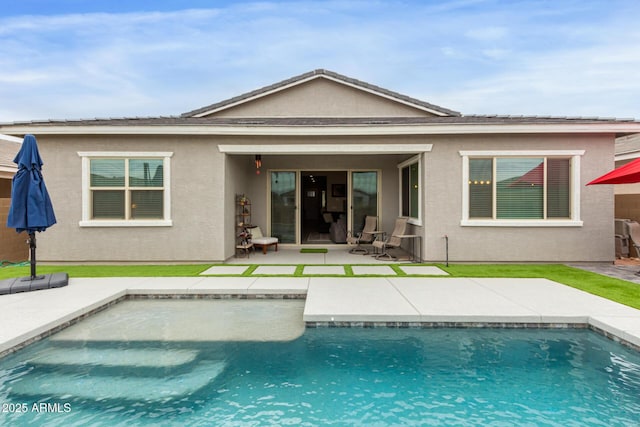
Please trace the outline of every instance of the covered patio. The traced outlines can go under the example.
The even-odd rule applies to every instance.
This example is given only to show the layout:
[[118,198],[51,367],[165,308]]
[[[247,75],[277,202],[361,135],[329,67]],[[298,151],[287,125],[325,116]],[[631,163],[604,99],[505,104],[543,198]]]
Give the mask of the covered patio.
[[[266,140],[257,138],[250,143],[220,144],[218,149],[225,154],[225,168],[230,177],[226,189],[228,194],[241,194],[251,201],[251,224],[260,227],[264,234],[279,238],[279,248],[322,245],[345,248],[346,235],[361,232],[367,215],[377,217],[377,230],[389,233],[393,230],[395,221],[400,216],[410,217],[406,232],[423,235],[422,214],[426,188],[421,185],[426,174],[425,161],[433,145],[421,143],[413,136],[373,137],[372,144],[360,144],[338,138],[322,139],[324,143],[315,143],[319,139],[305,137],[299,143],[271,144]],[[230,254],[236,237],[228,236],[225,253]],[[334,233],[331,224],[341,221],[342,234]],[[402,246],[412,252],[409,242]]]

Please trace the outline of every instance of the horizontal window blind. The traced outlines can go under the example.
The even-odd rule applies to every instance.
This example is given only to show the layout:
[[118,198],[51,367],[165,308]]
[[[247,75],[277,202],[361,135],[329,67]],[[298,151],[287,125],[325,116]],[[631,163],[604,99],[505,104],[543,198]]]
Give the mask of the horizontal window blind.
[[479,158],[469,158],[468,186],[469,218],[516,219],[546,219],[571,218],[571,158],[513,157]]
[[483,158],[481,159],[470,159],[469,164],[469,218],[493,218],[493,159],[489,158]]
[[544,190],[544,158],[497,158],[496,163],[496,219],[540,219],[544,217],[544,206],[543,202]]
[[90,159],[91,219],[119,219],[123,220],[144,219],[164,219],[164,160],[159,158],[112,159],[107,158]]
[[547,159],[547,218],[570,218],[570,163],[569,159]]

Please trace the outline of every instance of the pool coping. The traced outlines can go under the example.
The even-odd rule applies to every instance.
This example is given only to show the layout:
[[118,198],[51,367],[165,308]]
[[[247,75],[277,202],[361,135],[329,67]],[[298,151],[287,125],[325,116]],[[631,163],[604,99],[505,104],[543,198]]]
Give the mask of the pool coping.
[[294,278],[276,277],[165,277],[72,279],[67,287],[27,293],[0,296],[0,321],[3,325],[0,335],[0,358],[126,299],[146,298],[267,299],[275,298],[305,299],[304,323],[308,327],[420,327],[581,328],[588,328],[640,352],[640,311],[632,308],[546,279],[418,277],[333,278],[323,277]]

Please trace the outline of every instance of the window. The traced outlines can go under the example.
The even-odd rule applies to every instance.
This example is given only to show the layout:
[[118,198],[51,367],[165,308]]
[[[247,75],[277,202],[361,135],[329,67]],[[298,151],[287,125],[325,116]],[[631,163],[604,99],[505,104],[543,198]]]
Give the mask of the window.
[[173,153],[112,153],[94,152],[92,153],[78,153],[83,159],[83,219],[80,226],[164,226],[171,225],[169,195],[169,159]]
[[498,152],[491,155],[487,152],[461,152],[463,159],[463,218],[462,225],[503,225],[578,226],[582,225],[579,216],[579,160],[584,151],[547,151],[543,152]]
[[417,225],[421,225],[421,202],[420,179],[421,173],[420,162],[421,156],[416,156],[398,165],[400,176],[400,216],[402,216],[410,218],[410,222]]

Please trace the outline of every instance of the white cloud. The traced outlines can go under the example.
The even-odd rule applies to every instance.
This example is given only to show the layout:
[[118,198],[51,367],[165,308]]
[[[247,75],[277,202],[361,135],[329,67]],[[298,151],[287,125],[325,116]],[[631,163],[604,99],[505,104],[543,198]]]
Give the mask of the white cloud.
[[408,0],[404,2],[327,1],[243,3],[210,9],[167,12],[111,14],[80,14],[0,18],[0,121],[37,119],[179,114],[317,68],[325,68],[466,113],[639,116],[640,89],[634,77],[640,67],[635,52],[640,40],[631,11],[640,11],[640,7],[625,0],[613,0],[631,10],[595,0],[548,5],[544,2],[523,0],[506,4],[489,0],[450,1],[434,4]]

